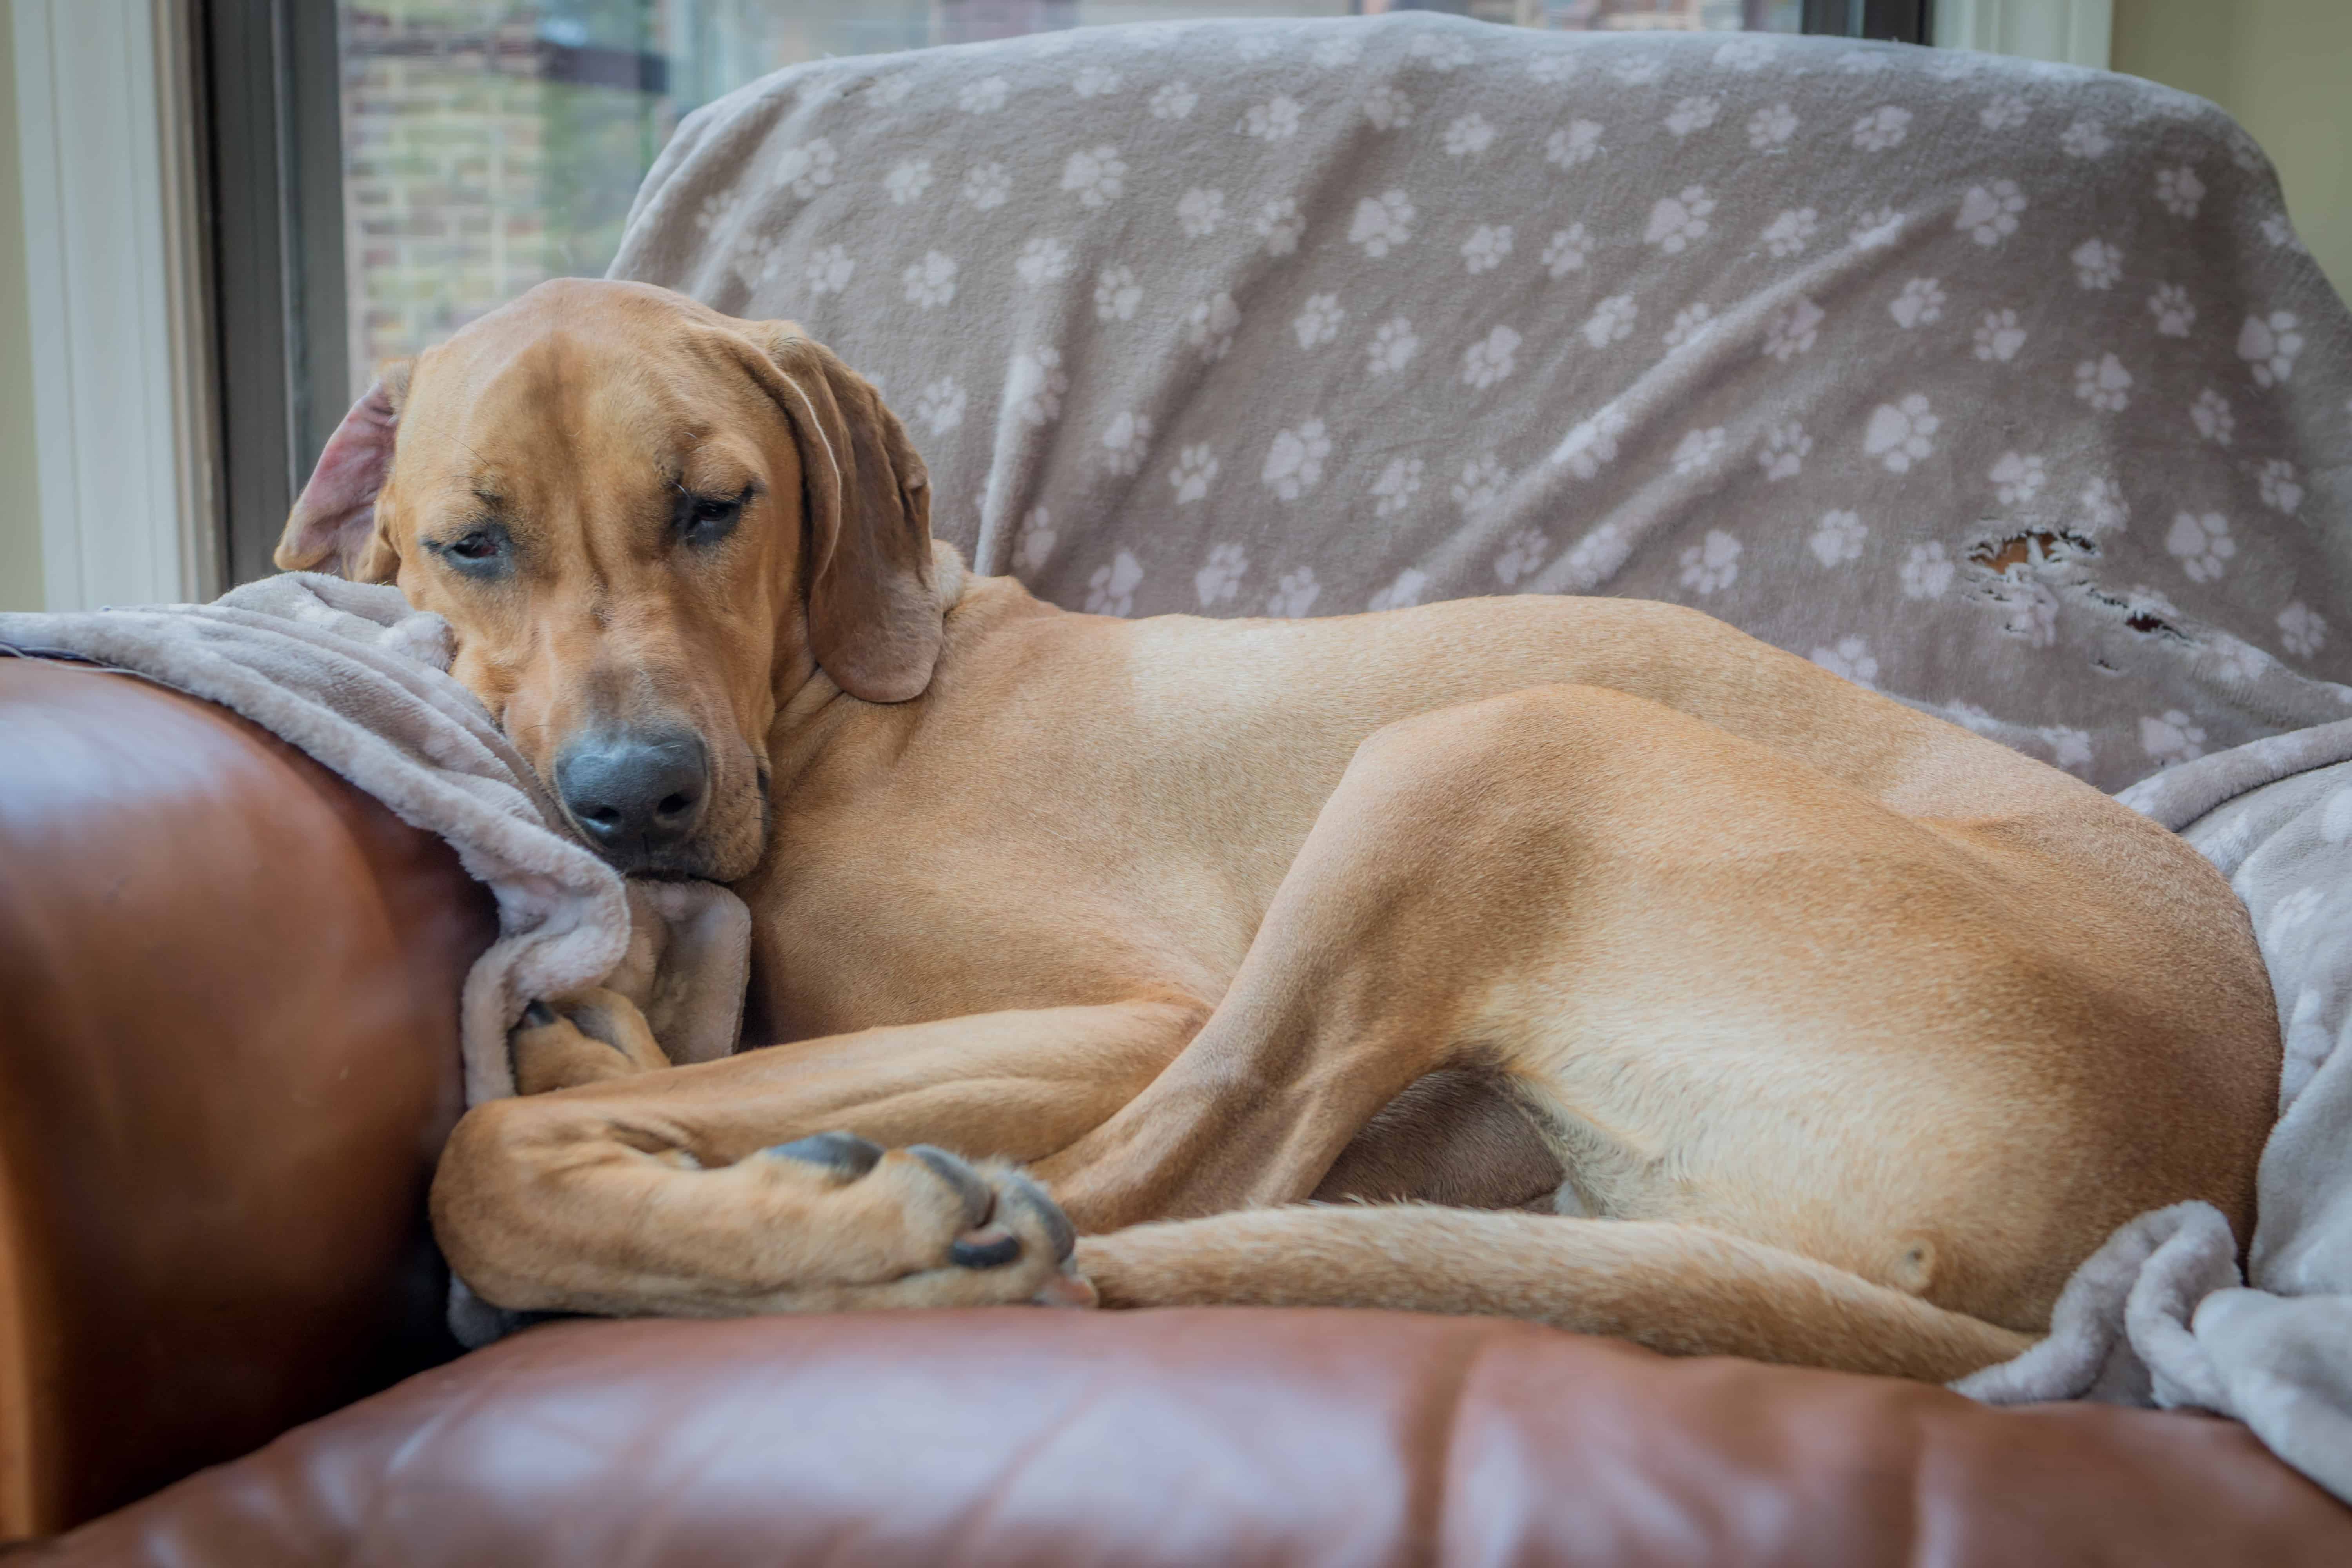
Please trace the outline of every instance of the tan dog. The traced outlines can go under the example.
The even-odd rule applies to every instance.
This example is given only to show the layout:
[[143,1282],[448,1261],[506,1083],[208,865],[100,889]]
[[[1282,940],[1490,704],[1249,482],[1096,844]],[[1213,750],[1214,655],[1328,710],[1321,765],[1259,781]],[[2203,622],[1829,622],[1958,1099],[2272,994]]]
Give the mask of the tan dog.
[[1517,597],[1294,623],[1082,616],[1041,605],[1012,580],[972,578],[929,533],[925,469],[871,388],[789,323],[741,323],[645,286],[549,283],[393,374],[355,410],[290,519],[278,562],[390,581],[457,628],[457,668],[617,865],[732,881],[755,912],[754,1035],[783,1044],[672,1069],[627,1004],[600,993],[535,1009],[513,1042],[529,1097],[478,1107],[451,1140],[433,1192],[436,1230],[456,1268],[487,1299],[516,1308],[681,1314],[1082,1298],[1061,1216],[1016,1167],[943,1153],[1027,1163],[1084,1231],[1076,1265],[1106,1303],[1328,1303],[1512,1314],[1655,1345],[1946,1380],[2013,1353],[2041,1332],[2067,1275],[2123,1219],[2189,1197],[2216,1203],[2244,1237],[2279,1070],[2279,1027],[2246,915],[2216,870],[2182,842],[2080,782],[1678,607],[1611,599]]

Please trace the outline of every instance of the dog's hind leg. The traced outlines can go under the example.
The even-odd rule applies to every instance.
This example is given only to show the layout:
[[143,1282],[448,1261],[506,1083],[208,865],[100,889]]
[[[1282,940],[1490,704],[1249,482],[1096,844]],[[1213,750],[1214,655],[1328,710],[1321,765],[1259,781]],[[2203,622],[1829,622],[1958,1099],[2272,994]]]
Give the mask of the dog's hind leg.
[[1946,1383],[2021,1352],[2034,1338],[1920,1300],[1797,1253],[1692,1225],[1468,1211],[1424,1205],[1324,1205],[1320,1204],[1148,1225],[1080,1240],[1077,1262],[1108,1308],[1199,1305],[1346,1306],[1528,1319],[1579,1331],[1626,1338],[1668,1354],[1718,1354]]

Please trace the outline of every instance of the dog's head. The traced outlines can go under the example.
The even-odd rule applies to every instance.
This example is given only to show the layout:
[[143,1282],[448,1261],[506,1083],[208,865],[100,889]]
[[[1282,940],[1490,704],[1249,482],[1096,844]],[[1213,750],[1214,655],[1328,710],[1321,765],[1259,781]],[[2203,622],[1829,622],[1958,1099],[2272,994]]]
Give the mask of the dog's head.
[[764,847],[768,731],[782,703],[819,671],[852,697],[881,703],[912,699],[928,686],[941,638],[924,467],[873,388],[789,322],[741,322],[642,284],[564,280],[542,285],[383,377],[343,420],[289,516],[276,563],[398,584],[412,605],[445,615],[457,638],[454,675],[479,697],[556,794],[582,833],[624,870],[731,879],[749,874]]

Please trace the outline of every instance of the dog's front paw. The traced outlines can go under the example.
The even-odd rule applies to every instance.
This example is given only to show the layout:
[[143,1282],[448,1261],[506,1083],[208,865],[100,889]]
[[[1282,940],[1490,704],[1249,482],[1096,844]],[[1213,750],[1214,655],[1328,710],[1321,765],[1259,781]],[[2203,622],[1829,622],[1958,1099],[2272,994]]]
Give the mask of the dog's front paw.
[[621,994],[593,987],[555,1003],[532,1001],[509,1037],[509,1050],[519,1095],[533,1095],[661,1068],[671,1065],[636,1005]]

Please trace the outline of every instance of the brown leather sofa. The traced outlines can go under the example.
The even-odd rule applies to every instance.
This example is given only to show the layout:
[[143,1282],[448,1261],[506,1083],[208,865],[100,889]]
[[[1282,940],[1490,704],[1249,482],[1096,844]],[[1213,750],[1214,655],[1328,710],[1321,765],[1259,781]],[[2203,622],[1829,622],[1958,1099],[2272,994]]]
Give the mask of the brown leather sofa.
[[1993,1412],[1932,1387],[1724,1361],[1668,1361],[1632,1347],[1510,1322],[1368,1313],[1240,1310],[1095,1315],[1020,1310],[740,1321],[549,1323],[460,1360],[438,1327],[443,1281],[420,1220],[428,1168],[457,1110],[455,994],[492,914],[450,854],[280,743],[223,711],[124,676],[0,658],[0,1537],[52,1536],[15,1548],[31,1562],[200,1564],[1240,1563],[2352,1563],[2352,1514],[2227,1422],[2083,1405]]

